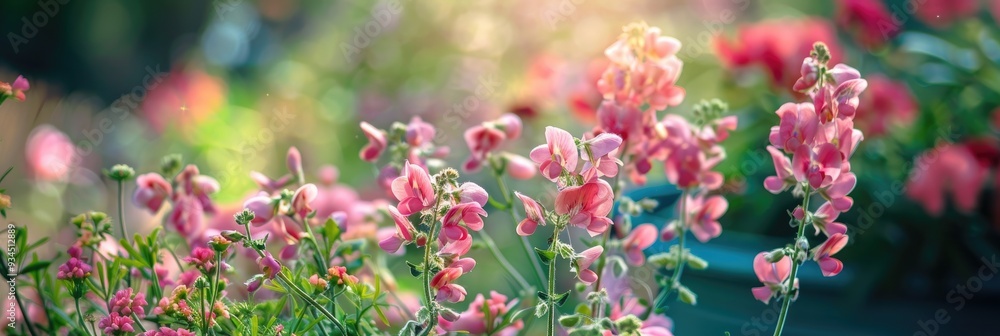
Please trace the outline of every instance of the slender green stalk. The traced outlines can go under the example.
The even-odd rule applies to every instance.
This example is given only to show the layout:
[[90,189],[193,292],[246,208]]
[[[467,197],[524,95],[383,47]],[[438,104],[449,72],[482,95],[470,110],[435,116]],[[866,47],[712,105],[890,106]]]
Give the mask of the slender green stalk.
[[119,180],[117,184],[118,184],[118,212],[120,228],[122,233],[122,238],[128,241],[128,234],[126,228],[124,210],[124,190],[123,181]]
[[22,302],[20,295],[15,295],[15,299],[23,316],[25,320],[25,323],[30,334],[30,335],[34,336],[36,335],[31,322],[27,313]]
[[87,334],[88,335],[92,335],[92,334],[89,328],[87,328],[85,321],[84,323],[83,315],[83,311],[80,306],[79,302],[79,298],[74,297],[75,305],[77,311],[78,321],[79,325],[80,323],[80,328],[85,330]]
[[685,246],[685,241],[687,230],[686,222],[687,212],[687,192],[685,189],[680,196],[681,200],[678,216],[680,230],[678,240],[678,253],[676,263],[677,268],[671,277],[670,284],[671,287],[667,290],[667,294],[678,288],[680,278],[686,265]]
[[438,314],[431,293],[431,288],[430,284],[431,278],[430,270],[431,250],[431,244],[436,239],[435,235],[438,227],[438,206],[443,196],[441,191],[437,191],[437,196],[432,210],[433,212],[432,219],[430,223],[431,230],[424,245],[424,263],[423,282],[426,307],[430,313],[427,327],[423,330],[422,335],[430,335],[431,331],[435,328],[438,321]]
[[549,248],[549,252],[555,252],[556,257],[549,261],[548,276],[548,286],[547,290],[548,294],[549,318],[547,322],[547,336],[555,336],[556,308],[554,297],[556,295],[555,290],[555,279],[556,263],[559,254],[556,250],[556,246],[559,240],[560,227],[557,225],[553,232],[552,241]]
[[132,318],[135,320],[136,324],[142,332],[146,332],[147,331],[142,324],[142,321],[134,311],[132,314]]
[[[799,225],[793,251],[792,258],[793,262],[790,275],[785,286],[786,290],[782,298],[783,302],[776,326],[774,336],[780,336],[783,330],[790,306],[791,300],[789,295],[794,289],[794,285],[798,270],[801,262],[796,258],[801,251],[798,241],[803,238],[806,224],[805,218],[799,221]],[[812,191],[807,183],[805,190],[805,194],[802,205],[803,211],[808,211],[809,207],[809,201]]]
[[[495,169],[493,169],[493,174],[496,179],[501,192],[503,194],[506,204],[506,208],[515,226],[518,224],[518,217],[514,208],[512,192],[499,172]],[[541,265],[531,247],[527,237],[519,236],[524,253],[525,252],[526,256],[531,262],[535,271],[535,274],[540,284],[543,281],[544,277]],[[512,269],[507,270],[513,274],[517,271]],[[517,277],[523,278],[518,273]],[[526,288],[530,286],[521,285]]]
[[503,255],[499,250],[495,242],[484,229],[479,232],[491,253],[512,276],[519,284],[524,289],[532,287],[520,273],[516,269]]

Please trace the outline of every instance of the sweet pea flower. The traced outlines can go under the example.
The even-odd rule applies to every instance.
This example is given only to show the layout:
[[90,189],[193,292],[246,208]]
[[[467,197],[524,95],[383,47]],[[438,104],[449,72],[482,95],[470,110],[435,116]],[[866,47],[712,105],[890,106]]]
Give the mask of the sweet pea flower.
[[469,128],[464,134],[464,139],[470,150],[470,157],[462,167],[467,171],[478,171],[489,153],[495,151],[503,142],[507,137],[505,132],[491,125],[481,124]]
[[929,213],[936,216],[940,215],[944,211],[945,203],[945,197],[950,195],[957,209],[964,212],[972,212],[978,204],[980,191],[988,176],[988,171],[979,164],[970,150],[965,146],[953,144],[941,144],[917,157],[906,184],[905,193],[908,197],[916,201]]
[[257,259],[258,266],[259,266],[261,271],[267,279],[273,279],[281,270],[281,266],[276,259],[272,256],[270,252],[264,251],[264,256]]
[[777,263],[771,263],[767,261],[768,252],[761,252],[754,257],[753,265],[754,271],[759,280],[765,286],[752,288],[752,292],[755,298],[763,303],[767,304],[769,300],[781,291],[782,283],[786,281],[790,275],[792,261],[788,256],[784,256]]
[[840,212],[845,212],[853,206],[853,198],[846,196],[853,190],[857,182],[856,174],[848,172],[842,174],[827,188],[823,190],[820,190],[820,194],[826,199],[828,200],[832,208]]
[[455,303],[463,301],[467,293],[463,286],[452,283],[465,273],[463,269],[459,267],[446,267],[436,274],[434,276],[431,281],[431,287],[439,290],[436,296],[436,300],[441,301],[446,301]]
[[384,250],[390,253],[394,253],[398,251],[401,246],[405,243],[413,241],[415,230],[409,220],[398,211],[398,209],[391,205],[386,207],[396,225],[396,233],[380,241],[379,246]]
[[716,195],[707,198],[702,194],[695,196],[689,196],[687,202],[687,208],[688,224],[693,235],[701,242],[705,242],[720,235],[722,230],[721,225],[718,221],[728,208],[728,203],[724,197]]
[[604,252],[604,248],[601,246],[596,246],[579,253],[574,259],[573,271],[577,274],[578,279],[582,282],[588,285],[596,281],[598,278],[597,273],[589,269],[589,268],[600,256]]
[[304,219],[314,210],[310,204],[317,198],[318,190],[315,185],[310,183],[299,187],[293,195],[291,202],[291,209],[293,213]]
[[576,169],[579,153],[574,139],[572,135],[564,130],[551,126],[547,126],[545,131],[546,137],[546,144],[535,147],[530,153],[530,158],[536,163],[540,165],[539,169],[542,175],[552,181],[556,181],[561,176],[563,172],[572,172]]
[[420,117],[414,116],[406,127],[405,136],[406,141],[412,146],[417,147],[430,143],[434,138],[436,134],[436,131],[432,125],[423,121]]
[[412,164],[407,161],[404,165],[403,174],[392,181],[391,188],[393,194],[399,202],[398,208],[401,214],[407,216],[430,208],[434,205],[435,199],[435,195],[430,176],[426,170],[418,165]]
[[522,156],[505,152],[501,154],[506,167],[506,171],[512,178],[522,180],[527,180],[534,177],[537,169],[534,162]]
[[467,236],[462,239],[454,240],[447,240],[438,252],[438,255],[447,256],[461,256],[467,254],[471,248],[472,244],[472,240],[471,236]]
[[613,189],[605,180],[595,179],[582,185],[567,187],[560,191],[555,202],[555,213],[562,215],[569,215],[569,225],[585,228],[592,237],[604,232],[613,222],[606,216],[610,213],[614,200]]
[[[486,217],[488,214],[479,204],[471,202],[466,202],[451,207],[442,219],[442,228],[441,237],[444,241],[451,240],[460,240],[465,238],[468,234],[466,228],[476,231],[482,230],[484,224],[482,217]],[[465,223],[464,227],[459,225]]]
[[645,260],[645,256],[643,250],[649,247],[657,240],[658,234],[657,230],[655,226],[649,223],[636,226],[622,242],[622,249],[629,263],[635,266],[640,266],[644,264]]
[[297,148],[293,146],[288,149],[286,156],[286,164],[289,172],[293,174],[301,181],[303,180],[303,175],[302,158],[301,154]]
[[776,175],[765,178],[764,183],[764,188],[773,194],[777,194],[783,191],[789,187],[795,185],[796,181],[793,175],[790,159],[774,146],[767,146],[767,149],[771,156],[775,167]]
[[51,125],[44,124],[35,128],[28,136],[25,146],[26,165],[31,176],[36,180],[50,182],[65,181],[74,166],[74,161],[78,160],[77,149],[66,135]]
[[258,195],[248,199],[243,204],[243,208],[250,210],[254,213],[254,217],[250,224],[257,226],[261,226],[271,221],[274,217],[277,211],[277,208],[275,202],[271,197],[264,195]]
[[290,183],[291,183],[292,177],[289,173],[277,179],[273,179],[257,171],[251,171],[249,174],[251,179],[256,183],[261,190],[269,194],[278,191]]
[[361,159],[366,161],[373,162],[379,158],[387,146],[387,141],[386,136],[383,131],[366,122],[361,122],[360,125],[361,129],[368,139],[368,144],[361,150],[360,155]]
[[859,96],[867,87],[867,81],[860,78],[858,71],[843,64],[839,64],[830,70],[833,77],[837,79],[836,83],[830,83],[821,88],[814,98],[814,104],[821,123],[827,123],[837,118],[853,118],[860,101]]
[[493,122],[498,127],[503,130],[508,140],[516,139],[520,137],[523,127],[521,118],[514,114],[510,113],[505,113],[499,118]]
[[173,192],[173,189],[170,183],[158,173],[146,173],[138,176],[136,181],[137,187],[133,196],[133,201],[136,205],[148,210],[153,213],[157,213],[166,199],[170,198]]
[[707,158],[705,152],[700,148],[690,144],[686,144],[673,150],[664,163],[664,170],[668,180],[669,181],[682,189],[690,189],[696,187],[701,186],[708,190],[714,190],[720,188],[723,182],[723,177],[721,173],[709,170],[713,167],[713,162]]
[[611,152],[617,150],[622,143],[622,138],[617,135],[609,133],[602,133],[589,140],[583,142],[584,149],[582,158],[585,162],[583,168],[585,180],[595,176],[599,177],[603,176],[612,177],[618,174],[618,166],[622,164],[621,160],[610,156]]
[[775,147],[793,153],[802,145],[812,145],[819,128],[819,121],[818,116],[812,104],[804,103],[799,104],[791,103],[786,103],[779,108],[776,113],[780,118],[780,122],[778,126],[772,126],[769,137],[770,143]]
[[[832,202],[827,202],[820,206],[813,215],[813,220],[811,221],[815,229],[815,234],[822,232],[828,237],[837,234],[843,234],[848,230],[846,225],[835,221],[841,212],[836,209]],[[801,216],[796,215],[797,219],[801,219]],[[802,211],[801,208],[797,208],[796,211]]]
[[613,101],[605,100],[600,106],[597,112],[599,127],[602,132],[614,133],[620,136],[624,142],[635,142],[633,140],[642,136],[642,129],[643,113],[635,106],[618,104]]
[[493,330],[493,327],[500,323],[502,319],[506,314],[517,306],[518,299],[510,300],[505,296],[495,291],[491,291],[488,299],[481,294],[477,294],[476,298],[470,303],[469,307],[466,311],[461,313],[460,317],[454,321],[449,321],[443,318],[439,320],[441,326],[445,331],[459,332],[463,332],[471,334],[485,334],[492,330],[493,333],[499,335],[512,336],[524,327],[523,321],[518,320],[501,330]]
[[489,197],[488,193],[482,187],[475,183],[471,182],[466,182],[459,186],[459,202],[462,203],[470,202],[478,204],[480,207],[485,206],[488,201]]
[[848,236],[842,233],[836,233],[831,236],[822,244],[814,249],[813,250],[814,259],[819,265],[824,276],[829,277],[835,276],[841,272],[843,265],[841,261],[832,257],[835,254],[845,247],[848,242]]
[[809,186],[816,190],[830,186],[834,181],[838,179],[842,171],[841,168],[844,163],[844,159],[837,147],[828,143],[819,145],[817,148],[811,148],[807,146],[799,146],[793,155],[791,163],[793,175],[797,181],[803,182],[807,182]]
[[515,196],[519,198],[521,201],[525,210],[525,218],[519,222],[516,228],[517,234],[521,236],[529,236],[534,233],[538,225],[544,226],[546,223],[544,216],[545,212],[544,208],[535,200],[525,195],[515,191]]

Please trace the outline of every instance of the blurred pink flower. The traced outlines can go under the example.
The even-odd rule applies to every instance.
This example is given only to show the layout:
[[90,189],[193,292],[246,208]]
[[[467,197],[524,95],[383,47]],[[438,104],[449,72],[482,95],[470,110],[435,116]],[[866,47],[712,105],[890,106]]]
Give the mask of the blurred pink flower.
[[431,208],[435,202],[435,195],[429,174],[425,169],[412,163],[406,162],[403,169],[403,174],[392,181],[391,185],[392,193],[399,202],[398,206],[400,213],[407,216],[420,211]]
[[916,160],[906,185],[906,195],[920,204],[931,214],[937,216],[943,212],[945,205],[945,195],[950,194],[959,210],[970,213],[977,205],[980,191],[987,178],[988,171],[980,166],[976,159],[967,147],[958,145],[944,143],[922,154]]
[[685,90],[675,84],[680,76],[683,63],[675,54],[681,49],[681,42],[674,37],[662,36],[659,28],[649,27],[644,23],[628,25],[617,41],[605,50],[605,55],[611,63],[598,82],[598,89],[607,99],[628,105],[639,106],[643,103],[648,103],[653,110],[660,110],[680,104],[685,95]]
[[501,154],[506,166],[506,171],[513,179],[526,180],[533,178],[537,170],[535,163],[527,158],[518,155],[505,152]]
[[517,234],[521,236],[529,236],[533,234],[539,224],[545,226],[545,212],[543,207],[535,200],[525,195],[515,191],[515,196],[519,198],[521,201],[525,210],[525,218],[519,222],[516,228]]
[[545,132],[546,140],[546,144],[540,145],[534,148],[530,153],[530,158],[536,163],[540,165],[539,169],[542,175],[550,180],[555,181],[561,176],[563,172],[573,172],[576,168],[578,161],[578,150],[573,136],[566,131],[552,126],[547,126]]
[[875,74],[868,79],[869,83],[868,93],[861,97],[859,110],[866,111],[858,115],[856,119],[861,129],[869,136],[876,137],[888,134],[890,125],[907,126],[911,124],[919,111],[916,101],[904,82],[895,82],[882,74]]
[[836,21],[841,28],[852,33],[852,37],[865,48],[872,49],[880,47],[893,38],[901,31],[902,27],[895,24],[893,16],[882,1],[858,0],[839,0]]
[[507,297],[495,291],[491,291],[489,299],[487,299],[481,294],[477,294],[476,298],[471,302],[467,310],[461,314],[459,318],[453,322],[442,318],[439,320],[441,327],[447,331],[458,332],[464,332],[475,335],[486,334],[509,336],[513,336],[524,327],[523,321],[517,320],[501,330],[493,330],[496,325],[500,323],[504,316],[517,305],[518,299],[508,301]]
[[292,212],[298,215],[302,220],[306,220],[306,216],[313,212],[313,209],[311,203],[317,198],[318,190],[315,185],[310,183],[299,187],[293,195],[290,207]]
[[622,138],[617,135],[610,133],[601,133],[592,138],[582,142],[584,155],[581,156],[584,162],[583,169],[583,175],[585,180],[594,177],[612,177],[618,174],[618,167],[622,164],[621,160],[611,156],[612,152],[617,150],[622,143]]
[[250,224],[257,226],[261,226],[271,221],[276,214],[277,208],[275,202],[271,197],[264,195],[257,195],[246,200],[243,204],[243,208],[251,211],[254,213],[254,217]]
[[133,202],[137,205],[153,213],[157,213],[166,199],[172,198],[173,189],[170,183],[158,173],[146,173],[138,176],[136,182],[137,186],[133,198]]
[[159,329],[155,329],[147,331],[141,335],[143,336],[196,336],[195,333],[182,328],[174,330],[167,327],[160,327]]
[[718,221],[728,208],[728,202],[722,196],[714,195],[706,198],[702,193],[694,196],[688,196],[687,207],[688,224],[693,235],[700,241],[704,243],[711,239],[719,236],[722,231],[721,225]]
[[598,277],[595,271],[588,269],[603,253],[605,249],[601,246],[595,246],[581,252],[574,258],[573,271],[577,274],[577,278],[582,282],[589,285],[596,281]]
[[368,139],[368,144],[361,150],[360,155],[361,159],[371,162],[375,162],[381,155],[387,145],[387,140],[383,131],[366,122],[361,122],[360,127]]
[[128,109],[142,114],[145,120],[156,133],[163,133],[169,125],[177,126],[181,131],[188,132],[199,123],[215,114],[224,105],[226,98],[226,87],[224,81],[199,69],[191,69],[175,70],[169,73],[159,73],[150,67],[145,86],[140,87],[146,91],[140,106],[134,106],[138,102],[134,95],[120,101],[126,104]]
[[43,124],[35,128],[28,136],[25,147],[26,162],[29,174],[36,180],[49,182],[64,181],[75,166],[75,161],[79,159],[76,152],[76,148],[66,135],[51,125]]
[[406,127],[405,137],[407,142],[412,146],[416,147],[420,147],[425,145],[429,145],[436,135],[436,131],[432,124],[424,122],[419,116],[414,116]]
[[835,233],[828,238],[825,242],[813,250],[814,259],[819,265],[824,276],[829,277],[835,276],[841,272],[843,265],[841,261],[832,257],[832,256],[840,251],[848,242],[848,236],[842,233]]
[[489,153],[497,149],[506,138],[505,132],[491,125],[480,124],[472,127],[467,130],[464,135],[465,141],[470,150],[470,157],[463,166],[464,170],[472,172],[478,171]]
[[768,252],[761,252],[754,257],[753,265],[754,271],[759,280],[765,286],[752,288],[752,293],[757,300],[768,303],[771,297],[775,296],[781,289],[782,285],[789,277],[792,263],[791,258],[784,256],[776,263],[771,263],[767,261]]
[[213,270],[217,266],[215,263],[215,253],[212,249],[205,247],[197,247],[191,250],[191,254],[183,259],[183,261],[195,267],[204,273],[207,274]]
[[379,246],[384,250],[391,253],[394,253],[399,250],[403,243],[412,242],[414,237],[413,233],[416,231],[408,219],[400,213],[396,207],[389,205],[387,209],[396,225],[396,230],[395,234],[384,239],[379,242]]
[[657,240],[658,236],[657,228],[654,225],[646,223],[635,227],[622,241],[622,250],[625,254],[626,258],[631,265],[640,266],[644,264],[645,260],[645,256],[643,250],[649,247]]
[[974,0],[924,0],[916,10],[917,17],[923,22],[931,26],[939,29],[948,27],[955,21],[972,16],[979,10],[978,1]]
[[741,69],[753,66],[763,66],[769,75],[773,86],[784,88],[792,88],[800,69],[803,55],[808,55],[815,42],[824,42],[831,50],[832,62],[837,63],[841,56],[835,29],[825,19],[815,18],[805,18],[803,19],[784,19],[765,21],[739,27],[736,39],[730,40],[720,35],[714,42],[716,53],[725,66],[735,69]]
[[591,236],[595,236],[604,232],[613,223],[607,216],[612,208],[614,200],[612,188],[605,180],[595,179],[578,186],[572,186],[562,189],[557,196],[555,203],[555,213],[569,216],[569,224],[586,229]]
[[25,92],[30,89],[30,85],[27,79],[19,75],[12,84],[0,82],[0,96],[4,95],[13,97],[19,101],[24,102],[26,98]]
[[790,159],[786,156],[780,150],[773,146],[767,146],[767,149],[771,156],[775,167],[776,175],[765,178],[764,183],[765,189],[774,194],[778,194],[789,187],[795,185],[796,181],[793,175]]
[[267,279],[273,279],[281,270],[281,266],[276,259],[272,256],[270,252],[264,251],[264,256],[257,259],[257,263],[261,271]]

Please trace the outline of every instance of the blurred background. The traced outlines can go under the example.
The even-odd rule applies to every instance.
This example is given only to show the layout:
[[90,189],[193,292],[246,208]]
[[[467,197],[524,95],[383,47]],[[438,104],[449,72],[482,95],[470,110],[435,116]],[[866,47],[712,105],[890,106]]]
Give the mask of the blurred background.
[[[687,115],[701,99],[721,98],[741,120],[738,130],[724,144],[729,155],[719,168],[725,175],[729,211],[722,219],[725,234],[707,244],[693,244],[692,250],[712,264],[707,271],[686,273],[685,281],[699,294],[698,306],[673,305],[668,312],[677,335],[770,335],[778,309],[753,300],[749,288],[758,285],[750,264],[756,252],[785,244],[792,235],[785,212],[797,203],[787,194],[772,196],[761,185],[774,168],[765,149],[769,127],[778,123],[774,111],[785,102],[803,99],[790,93],[800,65],[815,40],[829,44],[834,60],[855,66],[870,83],[859,108],[858,123],[866,138],[851,162],[860,182],[852,195],[857,205],[838,219],[850,227],[850,246],[842,252],[846,270],[836,278],[821,278],[818,269],[805,268],[800,299],[792,308],[787,335],[958,335],[1000,327],[1000,280],[994,278],[1000,243],[1000,140],[1000,0],[843,0],[814,2],[738,0],[604,1],[582,0],[380,1],[234,0],[188,1],[62,0],[5,1],[0,12],[0,81],[11,82],[20,74],[32,81],[27,100],[0,106],[0,166],[15,168],[2,185],[13,198],[8,220],[28,227],[33,237],[52,236],[64,245],[74,238],[67,218],[90,209],[113,212],[116,193],[99,171],[126,162],[141,173],[158,170],[162,155],[178,153],[223,185],[215,200],[224,208],[235,209],[255,188],[250,171],[282,172],[286,148],[296,145],[304,154],[308,180],[317,181],[321,165],[334,165],[340,174],[327,184],[343,193],[344,206],[387,197],[375,182],[379,168],[360,160],[357,153],[367,141],[357,125],[363,120],[381,128],[418,116],[437,127],[440,142],[452,148],[448,164],[458,167],[469,154],[460,134],[468,127],[513,111],[525,121],[525,136],[507,150],[523,155],[543,140],[543,128],[551,124],[579,134],[593,127],[600,96],[594,84],[605,65],[603,51],[629,22],[643,20],[685,43],[680,55],[686,66],[678,84],[688,90],[685,103],[666,112]],[[514,263],[530,270],[504,212],[488,218],[488,229]],[[509,281],[485,271],[469,274],[468,292],[509,291]],[[654,168],[645,189],[632,185],[626,191],[669,195],[661,168]],[[162,219],[131,207],[129,218],[148,232]],[[515,191],[544,193],[534,181],[514,181]],[[465,175],[494,192],[496,187],[487,173]],[[633,269],[633,281],[653,283],[650,269]],[[402,258],[389,258],[390,269],[406,275]],[[667,212],[648,220],[661,227],[671,217]],[[419,288],[397,275],[402,291]],[[478,249],[473,255],[488,261],[489,254]]]

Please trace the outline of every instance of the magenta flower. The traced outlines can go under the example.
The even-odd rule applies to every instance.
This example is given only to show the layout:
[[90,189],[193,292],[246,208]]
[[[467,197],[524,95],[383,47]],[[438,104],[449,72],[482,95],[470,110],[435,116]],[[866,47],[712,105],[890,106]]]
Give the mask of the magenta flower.
[[859,94],[867,88],[867,80],[860,78],[860,73],[855,69],[843,64],[838,64],[829,71],[834,79],[834,83],[828,83],[822,87],[818,93],[814,96],[814,104],[821,123],[827,123],[837,118],[845,119],[850,119],[854,117],[859,101]]
[[575,141],[572,135],[564,130],[551,126],[547,126],[545,131],[547,144],[536,146],[530,153],[530,158],[536,163],[540,165],[539,169],[542,175],[550,180],[555,181],[561,176],[563,172],[573,172],[576,168],[579,155]]
[[819,128],[819,121],[818,116],[812,104],[806,103],[797,104],[793,103],[786,103],[779,108],[776,113],[780,118],[780,122],[778,126],[773,126],[770,131],[769,140],[774,147],[785,150],[787,152],[795,152],[802,145],[812,145],[815,141],[815,137]]
[[133,196],[133,201],[136,205],[144,208],[153,213],[157,213],[160,209],[165,200],[171,197],[173,189],[170,183],[158,173],[146,173],[138,176],[136,181],[137,187]]
[[264,279],[264,276],[260,274],[257,274],[246,281],[244,284],[246,286],[249,293],[254,293],[262,287]]
[[0,95],[4,95],[13,97],[19,101],[24,102],[26,99],[25,92],[30,89],[30,85],[27,79],[22,76],[18,76],[12,84],[0,82]]
[[391,186],[392,193],[399,201],[398,208],[401,214],[407,216],[431,208],[436,200],[434,191],[429,174],[425,169],[417,165],[406,162],[403,169],[403,174],[392,181]]
[[133,288],[127,288],[116,292],[109,302],[110,311],[113,313],[117,313],[123,316],[130,316],[134,313],[140,318],[145,316],[144,306],[148,304],[145,298],[145,294],[141,292],[136,293],[133,297]]
[[690,189],[696,187],[701,186],[708,190],[714,190],[720,188],[723,182],[723,177],[721,173],[710,170],[714,164],[707,158],[705,152],[700,148],[689,144],[685,144],[680,147],[673,150],[664,163],[664,170],[668,180],[682,189]]
[[463,301],[467,293],[463,286],[452,283],[465,273],[461,267],[447,267],[435,274],[431,281],[431,286],[439,291],[436,296],[436,300],[441,301],[446,301],[455,303]]
[[90,277],[93,268],[81,259],[82,254],[82,250],[79,246],[75,246],[70,247],[68,251],[70,258],[67,262],[59,266],[57,274],[57,278],[63,280],[82,280]]
[[65,181],[75,164],[74,162],[79,159],[77,155],[77,149],[66,135],[51,125],[44,124],[35,128],[28,136],[25,146],[25,154],[28,171],[33,178],[40,181]]
[[185,237],[193,237],[202,232],[205,228],[206,223],[203,216],[205,211],[201,202],[194,198],[190,197],[180,197],[175,200],[173,205],[174,207],[167,218],[167,223],[171,225],[178,233]]
[[645,260],[645,256],[643,250],[649,247],[657,240],[658,234],[657,230],[655,226],[647,223],[637,226],[622,241],[622,250],[625,254],[627,262],[635,266],[640,266],[644,264]]
[[839,151],[834,145],[825,142],[814,149],[807,146],[799,146],[795,152],[791,160],[793,176],[800,182],[807,182],[815,190],[830,186],[833,182],[839,178],[844,160]]
[[193,249],[188,257],[183,258],[183,261],[196,267],[204,273],[208,273],[214,269],[215,265],[215,253],[212,249],[205,247],[197,247]]
[[110,315],[103,318],[98,322],[98,327],[102,329],[105,335],[112,336],[123,336],[130,335],[135,332],[133,325],[133,320],[131,316],[123,316],[116,313],[111,313]]
[[569,216],[569,224],[586,229],[591,236],[595,236],[604,232],[612,222],[607,216],[613,205],[613,190],[605,180],[595,179],[582,185],[568,187],[561,190],[557,196],[554,209],[557,214]]
[[820,190],[820,194],[829,201],[832,207],[839,212],[845,212],[853,206],[853,198],[847,196],[854,188],[857,182],[857,179],[855,174],[851,172],[842,173],[827,189]]
[[291,203],[291,211],[297,215],[304,219],[309,214],[314,211],[311,204],[316,198],[318,193],[318,189],[315,185],[310,183],[311,184],[306,184],[297,189],[292,198]]
[[917,202],[929,213],[936,216],[941,214],[944,210],[946,196],[951,196],[957,209],[964,212],[970,212],[975,209],[979,201],[979,195],[984,183],[988,177],[989,172],[979,164],[971,151],[965,146],[953,144],[941,144],[936,147],[920,155],[915,161],[914,167],[911,171],[905,189],[906,195]]
[[257,171],[251,171],[249,174],[251,179],[256,183],[261,190],[269,194],[278,191],[291,182],[293,176],[287,174],[277,179],[273,179]]
[[822,244],[813,250],[814,259],[819,265],[824,276],[829,277],[835,276],[841,272],[843,265],[841,261],[832,257],[835,254],[845,247],[848,242],[848,237],[843,233],[836,233],[831,236]]
[[758,278],[765,286],[752,288],[752,293],[757,300],[768,303],[771,298],[781,291],[782,283],[787,280],[790,274],[791,264],[791,259],[787,256],[782,257],[777,263],[768,263],[767,258],[768,252],[760,252],[754,259],[753,263],[754,271]]
[[182,328],[174,330],[167,327],[160,327],[159,329],[151,330],[145,332],[141,336],[196,336],[195,333]]
[[[919,111],[916,99],[903,81],[894,81],[883,75],[874,75],[869,78],[869,88],[859,104],[859,109],[865,111],[855,117],[859,125],[866,135],[876,137],[887,135],[893,126],[905,127],[911,125]],[[997,8],[1000,8],[1000,2],[995,2]]]
[[598,278],[597,273],[589,269],[589,268],[600,256],[604,251],[603,246],[596,246],[579,253],[574,259],[573,271],[577,274],[578,279],[582,282],[589,285],[596,281]]
[[254,217],[250,224],[257,226],[261,226],[271,221],[275,215],[277,210],[276,204],[271,197],[264,195],[259,195],[247,199],[243,204],[243,208],[250,210],[254,213]]
[[419,147],[425,144],[429,144],[434,139],[436,132],[432,125],[423,121],[420,117],[414,116],[406,127],[405,137],[408,144],[415,147]]
[[366,122],[361,122],[360,127],[368,139],[368,144],[361,150],[360,155],[361,159],[371,162],[376,161],[381,155],[387,146],[387,142],[386,135],[379,129]]
[[[442,231],[441,237],[443,241],[464,239],[469,235],[465,227],[474,231],[478,231],[482,229],[484,224],[482,217],[486,217],[488,214],[478,203],[466,202],[451,207],[442,219]],[[459,224],[465,223],[464,227]]]
[[407,218],[400,213],[396,207],[389,205],[387,209],[396,225],[396,233],[380,241],[379,246],[384,250],[390,253],[394,253],[398,251],[401,246],[405,243],[413,241],[415,229]]
[[303,173],[302,160],[301,154],[297,148],[293,146],[288,149],[286,156],[286,164],[289,171],[297,177],[302,177]]
[[525,209],[525,218],[518,223],[516,230],[517,234],[521,236],[529,236],[534,233],[538,225],[545,225],[545,210],[538,202],[531,198],[516,191],[514,195],[520,199]]
[[281,270],[281,266],[275,258],[268,251],[264,251],[264,256],[257,259],[258,266],[259,266],[261,271],[267,279],[273,279]]
[[728,207],[728,203],[724,197],[718,195],[705,198],[703,194],[695,196],[689,196],[687,203],[687,208],[688,224],[693,235],[700,241],[704,243],[711,239],[719,236],[722,230],[721,225],[718,220],[726,211]]

